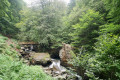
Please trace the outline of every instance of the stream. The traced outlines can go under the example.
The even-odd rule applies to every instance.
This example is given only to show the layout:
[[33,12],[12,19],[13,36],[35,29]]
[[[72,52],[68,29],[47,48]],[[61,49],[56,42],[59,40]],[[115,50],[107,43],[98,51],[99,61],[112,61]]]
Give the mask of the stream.
[[82,80],[82,77],[73,72],[69,69],[63,66],[61,66],[61,60],[59,59],[52,59],[49,54],[50,53],[43,53],[32,51],[33,50],[33,46],[29,48],[21,47],[20,55],[21,53],[23,60],[24,58],[24,63],[28,64],[29,65],[37,65],[41,67],[45,73],[49,75],[58,80]]

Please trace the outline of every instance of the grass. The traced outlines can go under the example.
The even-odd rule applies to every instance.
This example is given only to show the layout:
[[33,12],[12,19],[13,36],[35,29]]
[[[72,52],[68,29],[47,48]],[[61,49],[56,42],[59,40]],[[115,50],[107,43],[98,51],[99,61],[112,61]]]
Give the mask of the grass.
[[29,66],[25,64],[22,63],[22,61],[19,61],[19,56],[17,52],[12,48],[14,46],[9,46],[6,44],[6,40],[9,39],[1,35],[0,36],[0,80],[54,80],[53,78],[45,74],[41,68],[39,67],[41,66]]

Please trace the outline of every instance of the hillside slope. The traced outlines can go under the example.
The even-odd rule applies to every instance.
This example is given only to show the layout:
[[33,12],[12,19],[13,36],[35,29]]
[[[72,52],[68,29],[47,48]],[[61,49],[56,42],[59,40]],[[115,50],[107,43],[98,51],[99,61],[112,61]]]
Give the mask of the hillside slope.
[[[9,40],[8,38],[1,35],[0,36],[0,80],[55,80],[49,76],[46,75],[39,66],[29,66],[25,64],[22,63],[22,61],[19,61],[19,56],[17,50],[17,45],[13,45],[18,42],[12,41],[14,40]],[[16,42],[14,43],[12,42]]]

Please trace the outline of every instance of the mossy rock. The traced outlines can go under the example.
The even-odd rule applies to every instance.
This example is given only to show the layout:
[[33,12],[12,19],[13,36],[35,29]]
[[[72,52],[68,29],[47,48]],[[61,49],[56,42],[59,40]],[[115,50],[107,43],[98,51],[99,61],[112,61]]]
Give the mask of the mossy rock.
[[30,53],[31,58],[30,56],[31,59],[31,63],[34,64],[39,64],[45,66],[49,65],[51,63],[51,59],[49,53]]

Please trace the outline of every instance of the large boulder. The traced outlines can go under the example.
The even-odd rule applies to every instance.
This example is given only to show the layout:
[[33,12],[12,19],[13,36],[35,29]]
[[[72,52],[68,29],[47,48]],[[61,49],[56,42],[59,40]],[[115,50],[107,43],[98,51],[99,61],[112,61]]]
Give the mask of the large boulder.
[[30,53],[30,60],[31,64],[36,64],[40,65],[47,66],[51,64],[51,59],[49,53]]
[[61,64],[64,66],[68,67],[72,67],[72,63],[71,65],[69,62],[73,57],[72,53],[72,49],[71,45],[63,43],[63,46],[59,53],[60,58],[61,60]]

